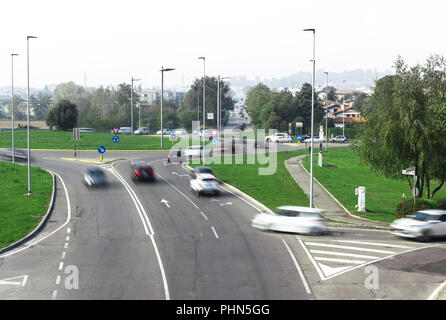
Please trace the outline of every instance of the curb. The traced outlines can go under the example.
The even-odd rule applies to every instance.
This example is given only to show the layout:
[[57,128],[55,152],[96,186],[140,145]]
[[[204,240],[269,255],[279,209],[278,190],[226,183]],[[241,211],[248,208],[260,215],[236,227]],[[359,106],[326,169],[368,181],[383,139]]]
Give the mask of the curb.
[[28,241],[37,235],[44,227],[48,221],[51,215],[54,206],[56,190],[56,182],[57,180],[55,176],[52,172],[46,171],[51,174],[53,179],[53,187],[51,199],[49,206],[45,215],[36,228],[27,235],[21,239],[1,249],[0,250],[0,254],[2,254],[15,248],[20,246]]
[[113,159],[105,161],[90,160],[84,159],[67,158],[63,158],[62,156],[61,160],[73,161],[78,162],[83,162],[97,164],[107,164],[122,160],[126,160],[123,158]]
[[441,300],[446,299],[446,281],[444,281],[441,285],[434,290],[433,293],[429,296],[427,300]]
[[[376,223],[377,221],[372,220],[365,218],[356,216],[350,213],[349,210],[344,207],[325,187],[313,176],[314,181],[316,181],[327,194],[330,195],[331,198],[340,205],[349,216],[355,219],[358,219],[363,220],[367,222],[372,222]],[[368,226],[368,228],[375,229],[389,230],[389,228],[388,227],[384,227]],[[303,165],[301,160],[299,160],[300,162],[300,166],[304,169],[307,174],[310,174],[307,170]]]
[[[261,212],[268,213],[272,213],[272,211],[267,207],[257,200],[248,195],[235,187],[225,182],[223,188],[225,189],[229,189],[229,191],[234,193],[241,197],[255,207]],[[186,164],[182,167],[184,167],[190,171],[194,169],[191,167],[187,164]]]

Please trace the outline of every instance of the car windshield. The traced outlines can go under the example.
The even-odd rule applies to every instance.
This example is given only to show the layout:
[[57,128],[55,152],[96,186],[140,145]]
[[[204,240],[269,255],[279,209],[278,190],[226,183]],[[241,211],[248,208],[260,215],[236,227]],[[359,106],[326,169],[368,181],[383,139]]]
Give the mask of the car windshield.
[[295,217],[299,216],[300,212],[296,211],[283,210],[279,210],[275,212],[277,215],[282,216]]
[[437,217],[426,213],[420,212],[415,212],[414,216],[412,218],[416,220],[421,221],[437,220]]
[[197,167],[197,172],[200,173],[206,173],[213,174],[213,172],[210,168],[204,167]]

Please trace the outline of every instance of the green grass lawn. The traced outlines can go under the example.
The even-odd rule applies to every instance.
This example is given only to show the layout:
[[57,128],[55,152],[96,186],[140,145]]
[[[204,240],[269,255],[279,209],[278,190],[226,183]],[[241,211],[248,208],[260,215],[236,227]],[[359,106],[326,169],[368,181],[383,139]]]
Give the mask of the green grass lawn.
[[[72,131],[40,130],[30,130],[30,138],[31,148],[36,149],[73,149],[73,135]],[[161,150],[161,140],[160,136],[119,135],[120,141],[117,145],[118,150]],[[96,150],[101,145],[105,146],[107,150],[115,150],[115,143],[112,142],[113,133],[94,132],[96,133],[81,133],[80,144],[80,150]],[[27,130],[15,130],[15,146],[18,148],[27,148]],[[11,148],[11,131],[0,131],[0,148]],[[169,140],[169,136],[164,136],[164,150],[169,149],[172,145]]]
[[0,186],[0,249],[15,242],[30,233],[38,224],[47,211],[50,202],[52,191],[52,178],[50,174],[37,167],[31,167],[32,196],[24,195],[28,193],[27,174],[27,167],[16,164],[15,166],[10,163],[0,162],[0,178],[2,182]]
[[[258,169],[262,167],[267,167],[266,165],[254,164],[246,164],[247,155],[243,156],[243,164],[225,164],[221,160],[222,164],[207,164],[214,172],[217,177],[223,181],[234,186],[259,201],[272,210],[279,206],[286,205],[309,206],[309,199],[298,186],[287,170],[284,164],[285,160],[304,153],[304,149],[297,151],[286,151],[277,153],[277,169],[274,175],[258,175]],[[191,164],[191,166],[197,166],[198,164]]]
[[[328,152],[323,154],[323,166],[322,168],[317,165],[318,158],[315,154],[314,161],[314,177],[353,214],[370,219],[387,222],[390,222],[396,219],[396,206],[402,199],[402,194],[405,193],[408,201],[413,201],[413,199],[406,180],[397,181],[385,177],[379,174],[371,172],[369,166],[359,166],[359,157],[357,153],[351,146],[347,148],[331,148]],[[366,213],[358,213],[355,207],[357,203],[357,197],[355,194],[355,188],[363,185],[366,189]],[[444,188],[436,194],[436,198],[446,197],[446,188]],[[310,161],[304,161],[305,168],[310,171]]]

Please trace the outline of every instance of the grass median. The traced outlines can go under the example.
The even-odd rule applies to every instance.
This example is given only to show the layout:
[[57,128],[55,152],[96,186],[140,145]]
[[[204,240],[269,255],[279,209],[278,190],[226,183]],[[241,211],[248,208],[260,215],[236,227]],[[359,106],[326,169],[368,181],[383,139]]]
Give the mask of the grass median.
[[[406,179],[399,181],[387,178],[380,174],[372,172],[369,166],[363,166],[359,164],[360,160],[357,151],[352,147],[347,148],[331,148],[327,153],[323,153],[323,167],[318,167],[318,158],[316,153],[314,159],[314,177],[337,199],[353,214],[362,217],[377,221],[390,222],[396,219],[396,205],[401,202],[403,192],[407,197],[406,201],[413,201]],[[366,187],[366,213],[358,213],[355,207],[357,204],[357,197],[354,190],[360,186]],[[437,193],[436,197],[446,197],[446,190],[444,188]],[[310,171],[310,165],[309,156],[304,162],[304,167]]]
[[31,232],[40,222],[42,218],[46,213],[51,199],[52,189],[52,178],[49,173],[37,167],[31,167],[32,192],[31,196],[26,195],[28,191],[27,167],[22,165],[0,162],[0,178],[2,182],[0,186],[0,249],[19,240]]
[[[80,150],[96,150],[100,145],[105,146],[107,150],[113,151],[116,147],[118,150],[161,150],[161,140],[160,136],[134,135],[118,135],[120,138],[120,142],[115,144],[112,140],[114,133],[95,132],[91,133],[80,133]],[[30,130],[30,140],[31,148],[38,149],[73,149],[73,135],[72,131],[45,130]],[[15,144],[16,148],[27,148],[27,130],[15,130]],[[10,148],[12,135],[11,131],[0,131],[0,148]],[[164,136],[163,142],[165,150],[169,149],[172,145],[169,140],[169,136]]]
[[[259,175],[259,168],[266,168],[268,165],[260,165],[256,158],[255,164],[247,164],[247,155],[243,156],[243,164],[236,164],[232,155],[232,164],[225,164],[223,159],[221,164],[210,163],[207,161],[207,166],[211,168],[219,179],[237,188],[260,202],[272,210],[279,206],[285,205],[304,206],[309,206],[309,199],[298,186],[284,165],[284,161],[292,157],[299,155],[304,154],[304,150],[297,151],[286,151],[277,153],[277,169],[273,175]],[[267,154],[271,161],[274,159],[273,154]],[[199,164],[191,164],[193,168]]]

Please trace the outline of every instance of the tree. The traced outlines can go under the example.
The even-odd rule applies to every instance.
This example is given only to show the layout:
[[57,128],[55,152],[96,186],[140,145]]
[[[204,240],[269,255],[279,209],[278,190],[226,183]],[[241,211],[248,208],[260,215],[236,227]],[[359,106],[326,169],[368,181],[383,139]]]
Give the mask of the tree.
[[76,105],[67,100],[60,100],[55,106],[51,108],[47,114],[47,118],[46,119],[47,125],[51,127],[55,127],[59,130],[67,130],[71,129],[76,126],[78,115],[78,111]]
[[[419,191],[418,197],[422,196],[425,190],[426,198],[432,198],[443,185],[446,179],[446,140],[441,137],[446,137],[446,83],[444,79],[446,67],[446,62],[442,56],[435,55],[428,58],[427,62],[423,65],[418,64],[413,67],[408,67],[400,56],[395,63],[395,75],[385,77],[376,81],[374,93],[364,103],[364,113],[366,120],[360,131],[361,144],[358,150],[363,163],[369,164],[373,171],[380,172],[386,176],[395,179],[403,179],[402,170],[409,167],[415,167],[415,171],[418,178],[415,186]],[[412,190],[412,180],[407,176],[409,186]]]
[[32,95],[30,98],[30,102],[32,107],[34,111],[35,116],[37,120],[45,120],[46,116],[47,113],[52,103],[52,98],[50,94],[42,93],[44,92],[39,92],[37,96]]
[[[27,106],[25,100],[24,100],[18,95],[14,95],[14,118],[17,120],[25,120],[27,116]],[[7,106],[8,114],[11,115],[12,111],[12,100],[11,98],[8,102]]]
[[338,100],[337,99],[336,94],[337,89],[334,87],[330,86],[322,88],[322,92],[328,93],[327,94],[327,100],[334,101]]
[[[311,119],[312,99],[312,87],[309,83],[304,83],[300,91],[296,95],[295,100],[296,98],[296,104],[298,112],[297,116],[301,116],[304,120],[304,131],[309,132],[311,127]],[[320,103],[318,103],[316,93],[314,93],[314,125],[320,122],[324,115],[324,111]]]

